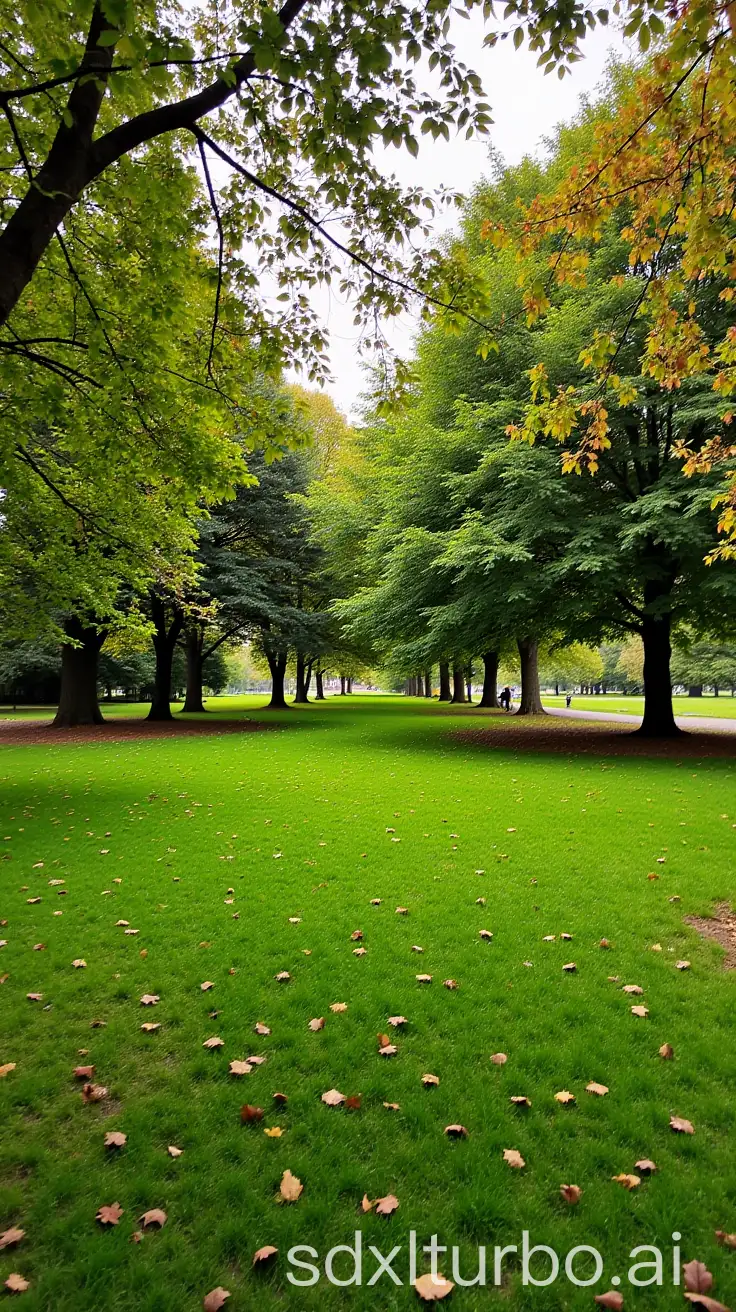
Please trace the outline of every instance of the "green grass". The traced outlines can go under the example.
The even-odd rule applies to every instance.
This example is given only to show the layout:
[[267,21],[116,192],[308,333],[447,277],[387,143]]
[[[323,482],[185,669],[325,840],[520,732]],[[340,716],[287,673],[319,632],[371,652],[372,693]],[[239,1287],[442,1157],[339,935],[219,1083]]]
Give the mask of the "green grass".
[[[717,697],[708,694],[698,698],[686,696],[673,696],[673,706],[675,715],[679,717],[688,715],[709,718],[736,718],[736,698],[732,698],[730,694]],[[573,694],[572,708],[579,710],[587,709],[602,712],[621,712],[643,716],[644,702],[643,696],[624,696],[616,694],[592,695],[585,696]],[[565,696],[542,695],[544,705],[550,707],[565,707]]]
[[[736,1255],[717,1246],[713,1230],[736,1231],[734,1125],[736,974],[723,972],[720,951],[682,924],[682,917],[734,896],[734,763],[525,754],[517,745],[486,751],[451,736],[467,719],[405,699],[354,698],[268,718],[271,732],[3,749],[0,773],[1,900],[7,945],[0,953],[0,1059],[17,1066],[0,1084],[0,1224],[27,1231],[20,1248],[0,1253],[0,1281],[16,1270],[32,1282],[17,1307],[69,1312],[189,1312],[217,1284],[233,1291],[228,1309],[411,1308],[405,1255],[395,1264],[404,1286],[294,1288],[286,1279],[289,1246],[347,1244],[357,1228],[385,1253],[416,1229],[419,1241],[459,1244],[465,1277],[472,1276],[476,1245],[520,1244],[522,1230],[563,1254],[578,1243],[598,1246],[606,1263],[599,1291],[627,1270],[631,1248],[682,1233],[683,1260],[699,1257],[715,1275],[714,1295],[735,1307]],[[593,1292],[561,1281],[547,1288],[523,1287],[517,1262],[506,1258],[504,1291],[455,1288],[457,1308],[591,1309]],[[632,1290],[623,1282],[627,1309],[686,1306],[673,1288]],[[90,1061],[111,1096],[97,1106],[84,1106],[72,1067]],[[410,1020],[393,1060],[377,1056],[376,1034],[399,1012]],[[659,1172],[632,1194],[611,1181],[642,1157],[654,1158]],[[164,1230],[130,1243],[140,1213],[159,1206],[169,1214]],[[361,1215],[360,1201],[392,1192],[401,1202],[391,1219]],[[281,1206],[274,1199],[287,1167],[304,1182],[300,1202]],[[329,1109],[319,1095],[331,1087],[362,1096],[361,1110]],[[241,1081],[228,1076],[228,1062],[255,1052],[269,1059]],[[126,1210],[117,1230],[95,1224],[96,1209],[115,1200]],[[271,1271],[253,1273],[251,1254],[266,1243],[281,1250]],[[238,1112],[245,1101],[266,1109],[262,1125],[241,1125]],[[121,1153],[105,1153],[102,1136],[113,1128],[129,1136]],[[527,1168],[514,1172],[501,1160],[504,1147],[521,1151]],[[563,1181],[585,1190],[577,1208],[560,1201]],[[669,1131],[673,1112],[694,1122],[692,1138]],[[442,1128],[456,1121],[468,1127],[468,1140],[451,1143]],[[575,1107],[558,1106],[553,1094],[567,1088],[577,1095]],[[604,1099],[584,1093],[591,1079],[611,1088]],[[363,929],[367,956],[353,956],[355,929]],[[664,1041],[674,1044],[676,1060],[664,1063],[656,1054]],[[651,1011],[646,1021],[631,1016],[630,1005],[643,1000]],[[508,1101],[526,1094],[534,1105],[520,1115]],[[644,999],[623,995],[624,982],[643,986]],[[438,1089],[421,1088],[424,1071],[441,1077]],[[201,1047],[211,1034],[225,1039],[220,1052]],[[289,1094],[285,1110],[273,1110],[273,1091]],[[145,992],[161,995],[154,1009],[139,1006]],[[267,1039],[252,1033],[259,1019],[272,1027]],[[499,1049],[509,1055],[504,1068],[488,1062]],[[162,1023],[157,1035],[140,1033],[150,1019]],[[322,1033],[307,1030],[316,1016],[327,1017]],[[279,1140],[263,1135],[274,1124],[287,1131]],[[415,983],[420,970],[434,975],[430,987]],[[176,1162],[165,1153],[170,1143],[185,1150]],[[126,938],[119,917],[140,932]]]

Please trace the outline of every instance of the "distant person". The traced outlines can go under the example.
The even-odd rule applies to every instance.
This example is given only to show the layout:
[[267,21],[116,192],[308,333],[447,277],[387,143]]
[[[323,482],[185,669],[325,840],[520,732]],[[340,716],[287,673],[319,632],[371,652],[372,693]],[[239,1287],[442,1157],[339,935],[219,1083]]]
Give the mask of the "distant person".
[[566,708],[569,709],[571,705],[572,698],[572,694],[567,693],[565,698],[566,702]]
[[509,712],[511,705],[511,690],[509,686],[505,686],[502,692],[500,699],[502,708]]

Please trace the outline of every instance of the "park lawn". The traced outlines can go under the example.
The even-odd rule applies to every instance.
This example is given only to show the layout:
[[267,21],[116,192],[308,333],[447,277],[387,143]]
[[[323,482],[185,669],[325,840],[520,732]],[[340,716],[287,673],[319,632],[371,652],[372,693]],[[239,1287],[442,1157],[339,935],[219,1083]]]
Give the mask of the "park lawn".
[[[0,1084],[0,1230],[18,1226],[27,1233],[19,1246],[0,1253],[0,1282],[16,1271],[31,1282],[16,1306],[58,1312],[193,1312],[216,1285],[233,1291],[227,1309],[405,1308],[418,1301],[407,1284],[409,1232],[460,1247],[461,1275],[474,1276],[477,1245],[521,1244],[522,1229],[563,1256],[577,1244],[595,1245],[606,1270],[596,1289],[524,1286],[514,1255],[504,1259],[504,1291],[456,1288],[449,1301],[460,1308],[586,1309],[619,1273],[627,1307],[668,1310],[686,1303],[670,1286],[668,1255],[664,1288],[630,1289],[625,1278],[633,1246],[657,1242],[669,1256],[672,1231],[682,1232],[682,1259],[700,1258],[715,1275],[714,1296],[736,1308],[736,1254],[717,1245],[714,1230],[736,1231],[735,1080],[736,972],[724,972],[721,951],[682,922],[734,896],[736,816],[733,761],[660,759],[526,754],[515,745],[488,750],[453,736],[468,720],[408,699],[351,698],[262,718],[270,731],[3,749],[0,765],[1,928],[0,1063],[16,1063]],[[383,1252],[404,1245],[393,1267],[404,1283],[365,1286],[377,1263],[367,1255],[362,1288],[295,1288],[286,1279],[288,1248],[309,1243],[321,1255],[357,1231]],[[108,1098],[85,1106],[72,1068],[91,1062]],[[631,1193],[610,1178],[652,1158],[658,1171]],[[361,1200],[394,1193],[401,1206],[390,1218],[361,1213]],[[142,1212],[163,1207],[167,1225],[132,1244]],[[288,1168],[305,1186],[298,1203],[278,1204],[279,1181]],[[324,1106],[319,1095],[332,1088],[363,1098],[360,1110]],[[117,1228],[103,1230],[94,1219],[99,1206],[117,1201],[125,1211]],[[228,1063],[254,1053],[268,1059],[241,1080],[228,1075]],[[252,1271],[251,1255],[266,1243],[280,1248],[269,1270]],[[390,1031],[399,1048],[393,1059],[377,1055],[377,1033]],[[262,1123],[240,1124],[240,1106],[247,1102],[265,1109]],[[105,1151],[104,1134],[115,1129],[128,1135],[122,1151]],[[584,1189],[577,1207],[561,1201],[562,1182]],[[467,1127],[468,1139],[451,1142],[442,1131],[451,1122]],[[694,1136],[671,1132],[672,1114],[693,1122]],[[523,1171],[502,1161],[507,1147],[524,1155]],[[603,1098],[585,1092],[589,1080],[610,1088]],[[531,1109],[515,1111],[510,1096],[528,1095]],[[388,1017],[407,1016],[406,1030],[389,1031]],[[554,1101],[562,1089],[576,1094],[574,1106]],[[425,1071],[440,1077],[438,1088],[422,1088]],[[657,1056],[665,1041],[674,1045],[674,1061]],[[202,1048],[211,1035],[225,1040],[219,1051]],[[623,984],[640,984],[643,997],[624,995]],[[289,1095],[283,1110],[272,1103],[274,1090]],[[630,1006],[644,1003],[651,1014],[638,1020]]]
[[[673,697],[674,714],[679,717],[688,715],[707,718],[736,718],[736,699],[727,694],[722,694],[717,697],[706,695],[696,698],[678,695]],[[625,696],[618,694],[584,695],[573,694],[572,708],[579,710],[591,710],[599,712],[620,712],[642,716],[644,707],[644,696]],[[547,707],[565,707],[565,695],[555,696],[542,693],[542,702]]]

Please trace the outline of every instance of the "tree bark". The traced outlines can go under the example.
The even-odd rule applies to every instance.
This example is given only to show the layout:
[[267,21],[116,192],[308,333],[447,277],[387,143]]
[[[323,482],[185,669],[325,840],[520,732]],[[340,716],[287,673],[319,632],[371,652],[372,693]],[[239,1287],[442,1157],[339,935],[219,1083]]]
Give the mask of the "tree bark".
[[703,685],[689,685],[688,696],[691,697],[702,697],[703,693]]
[[484,672],[483,688],[480,706],[488,708],[498,708],[497,686],[499,657],[497,651],[489,651],[483,654]]
[[645,587],[645,611],[642,623],[642,637],[644,648],[644,714],[641,726],[636,732],[643,737],[658,738],[667,738],[679,736],[681,731],[676,724],[673,711],[670,669],[671,651],[671,615],[669,611],[652,614],[649,608],[665,594],[653,584],[650,589]]
[[274,654],[266,653],[272,682],[271,699],[266,709],[287,709],[287,704],[285,698],[284,684],[288,652],[282,651]]
[[325,700],[324,687],[323,683],[324,677],[324,673],[322,669],[318,668],[315,673],[316,685],[316,689],[315,700]]
[[167,629],[167,603],[155,593],[150,593],[151,612],[154,625],[153,643],[156,661],[153,699],[147,719],[151,721],[165,722],[174,720],[171,710],[172,664],[174,649],[184,624],[184,614],[180,606],[173,604],[171,622]]
[[76,647],[64,642],[61,651],[61,683],[58,707],[53,723],[53,727],[65,728],[104,723],[99,706],[97,691],[97,670],[99,653],[106,635],[87,625],[75,616],[69,616],[64,625],[66,636],[82,644]]
[[440,680],[439,702],[450,701],[452,696],[450,680],[450,671],[448,662],[440,662],[439,668]]
[[452,671],[452,675],[453,687],[451,701],[457,704],[465,704],[466,699],[465,694],[464,674],[463,667],[457,663],[454,663]]
[[541,700],[538,667],[538,643],[531,638],[517,639],[521,668],[521,682],[522,686],[521,699],[517,714],[522,715],[544,714],[544,710]]
[[203,702],[203,669],[204,629],[201,624],[195,623],[189,626],[185,634],[186,657],[186,691],[183,712],[205,713]]
[[466,680],[467,702],[472,705],[472,674],[466,674]]
[[297,652],[296,663],[296,689],[294,699],[294,704],[308,704],[308,699],[306,681],[306,664],[304,656],[301,652]]
[[352,694],[353,688],[352,689],[353,681],[353,677],[348,675],[347,682],[347,694]]
[[341,674],[340,677],[340,695],[343,696],[346,694],[346,681],[345,676]]
[[432,674],[431,670],[426,670],[424,676],[424,696],[427,700],[432,698]]

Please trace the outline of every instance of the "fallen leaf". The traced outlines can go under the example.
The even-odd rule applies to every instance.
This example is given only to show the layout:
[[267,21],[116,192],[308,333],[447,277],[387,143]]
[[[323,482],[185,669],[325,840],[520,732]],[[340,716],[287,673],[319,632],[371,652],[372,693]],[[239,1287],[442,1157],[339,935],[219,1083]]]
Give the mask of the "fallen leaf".
[[249,1055],[246,1059],[250,1065],[262,1065],[266,1063],[267,1059],[264,1055]]
[[571,973],[576,972],[577,968],[576,963],[572,962],[564,964],[562,968],[563,972]]
[[16,1292],[21,1293],[26,1291],[30,1286],[29,1282],[19,1273],[11,1273],[6,1279],[4,1283],[6,1289],[10,1292]]
[[363,947],[360,947],[353,950],[353,955],[362,957],[362,956],[367,954],[367,949]]
[[370,900],[370,905],[374,906],[378,906],[382,904],[382,899],[378,898],[374,898]]
[[241,1107],[241,1123],[247,1123],[258,1122],[262,1120],[264,1114],[262,1108],[246,1104]]
[[516,1169],[520,1169],[524,1168],[526,1164],[524,1159],[518,1151],[514,1149],[503,1149],[503,1158],[509,1166]]
[[361,1106],[361,1095],[353,1095],[346,1098],[345,1103],[346,1110],[360,1110]]
[[640,1159],[635,1164],[635,1169],[642,1175],[650,1175],[656,1172],[657,1168],[655,1163],[649,1159]]
[[123,1133],[114,1131],[105,1133],[104,1142],[105,1148],[120,1148],[124,1147],[128,1137]]
[[82,1099],[84,1103],[95,1103],[104,1100],[108,1095],[108,1089],[104,1086],[88,1083],[84,1083],[81,1093]]
[[325,1026],[325,1020],[323,1016],[318,1018],[314,1018],[309,1021],[308,1027],[311,1031],[316,1032],[321,1031]]
[[289,972],[285,971],[281,971],[274,976],[274,979],[278,982],[289,982],[291,978]]
[[372,1201],[368,1198],[367,1194],[364,1194],[361,1204],[361,1209],[365,1214],[371,1211],[374,1205],[374,1201]]
[[358,941],[362,940],[364,936],[362,930],[356,930],[351,933],[350,937],[351,941]]
[[96,1219],[103,1225],[117,1225],[124,1211],[117,1202],[112,1203],[114,1204],[101,1206],[96,1215]]
[[89,1066],[79,1066],[74,1068],[74,1077],[78,1079],[83,1079],[87,1081],[91,1079],[95,1072],[95,1065]]
[[397,1046],[390,1043],[387,1043],[379,1048],[379,1055],[386,1058],[389,1058],[397,1055],[398,1050]]
[[183,1155],[183,1150],[173,1145],[169,1145],[167,1149],[168,1155],[172,1158],[177,1158]]
[[411,951],[422,954],[424,951],[423,947],[416,945],[412,945]]
[[605,938],[602,938],[599,943],[599,947],[602,949],[610,949],[611,945],[610,941]]
[[499,1052],[491,1055],[490,1060],[492,1064],[500,1066],[505,1065],[508,1059],[506,1053]]
[[341,1002],[337,1002],[330,1005],[330,1010],[334,1013],[341,1013],[347,1011],[348,1007],[348,1004]]
[[671,1044],[665,1043],[659,1048],[658,1052],[660,1057],[665,1060],[670,1060],[674,1058],[674,1049]]
[[157,1031],[161,1027],[161,1023],[155,1023],[150,1022],[144,1023],[140,1026],[141,1031],[145,1033],[153,1033]]
[[398,915],[408,915],[408,908],[398,906],[395,913]]
[[686,1290],[695,1293],[708,1293],[713,1286],[713,1276],[703,1263],[697,1260],[693,1260],[683,1265],[682,1271]]
[[285,1105],[288,1101],[288,1097],[285,1093],[277,1091],[272,1095],[273,1101],[279,1105]]
[[467,1138],[468,1132],[464,1126],[459,1124],[451,1124],[445,1127],[444,1132],[445,1135],[452,1138]]
[[129,926],[129,921],[124,919],[119,919],[116,923],[116,927],[123,927],[125,928]]
[[336,1089],[333,1088],[321,1095],[321,1101],[328,1106],[338,1106],[345,1102],[345,1096]]
[[579,1186],[572,1184],[562,1184],[560,1187],[560,1193],[564,1201],[570,1204],[576,1204],[581,1200],[583,1190]]
[[726,1306],[718,1301],[704,1294],[693,1292],[685,1292],[683,1297],[696,1306],[705,1310],[703,1312],[731,1312]]
[[26,996],[28,1000],[35,1001],[40,1001],[44,998],[42,993],[28,993]]
[[407,1024],[408,1022],[407,1018],[402,1015],[388,1017],[388,1024],[395,1028],[399,1028]]
[[244,1061],[234,1060],[229,1063],[229,1072],[230,1074],[238,1077],[251,1074],[253,1068],[251,1064]]
[[208,1293],[203,1300],[203,1306],[204,1312],[218,1312],[224,1305],[230,1296],[230,1292],[222,1287],[217,1287]]
[[254,1026],[254,1032],[261,1036],[267,1036],[271,1034],[271,1028],[264,1023],[258,1021]]
[[264,1133],[267,1137],[274,1138],[282,1137],[285,1132],[283,1128],[276,1126],[278,1127],[268,1127],[264,1128]]
[[389,1110],[396,1111],[400,1110],[400,1104],[396,1103],[388,1102],[383,1103],[384,1108]]
[[214,986],[214,982],[210,981],[204,981],[200,986],[201,991],[205,992],[211,990]]
[[16,1063],[10,1062],[0,1066],[0,1078],[4,1078],[11,1072],[16,1069]]
[[270,1261],[278,1252],[278,1247],[267,1245],[255,1251],[252,1261],[252,1266],[262,1265]]
[[563,1105],[567,1105],[575,1103],[576,1100],[575,1095],[568,1090],[563,1090],[556,1093],[554,1097],[557,1102]]
[[491,940],[493,937],[493,933],[486,929],[482,929],[478,931],[481,938],[485,940]]
[[152,994],[145,994],[141,996],[140,1001],[141,1005],[148,1006],[157,1005],[160,1000],[160,996]]
[[17,1228],[11,1228],[0,1234],[0,1250],[14,1246],[21,1242],[25,1235],[25,1230]]
[[521,1095],[517,1095],[510,1098],[510,1102],[514,1105],[518,1107],[530,1108],[532,1105],[531,1101],[527,1096]]
[[296,1202],[303,1191],[303,1186],[300,1180],[296,1177],[288,1169],[284,1171],[280,1186],[280,1195],[283,1201],[288,1202]]
[[450,978],[443,981],[444,987],[451,991],[457,990],[459,986],[455,979]]
[[422,984],[427,983],[431,983],[432,979],[432,974],[417,974],[415,978],[417,982]]
[[608,1087],[591,1080],[586,1087],[586,1091],[597,1096],[605,1096],[609,1091]]
[[631,1013],[635,1016],[641,1018],[646,1018],[649,1014],[648,1008],[641,1005],[636,1005],[631,1007]]
[[414,1287],[420,1298],[424,1301],[438,1301],[448,1296],[452,1291],[454,1287],[453,1283],[447,1280],[438,1272],[435,1277],[431,1272],[418,1278],[414,1283]]
[[202,1047],[210,1050],[218,1049],[224,1046],[224,1040],[218,1036],[212,1036],[202,1043]]
[[632,1191],[638,1188],[641,1182],[640,1177],[630,1174],[623,1173],[612,1177],[613,1181],[621,1184],[627,1191]]
[[150,1226],[161,1228],[166,1224],[167,1219],[167,1215],[162,1209],[152,1209],[143,1213],[139,1220],[144,1229]]
[[691,969],[691,963],[686,960],[681,960],[676,962],[676,969],[680,971],[685,971]]
[[676,1116],[671,1116],[670,1121],[670,1127],[674,1132],[683,1133],[691,1135],[695,1133],[694,1127],[690,1121]]
[[621,988],[623,992],[628,995],[642,995],[644,991],[642,987],[637,985],[625,985]]
[[736,1250],[736,1233],[727,1233],[719,1229],[714,1232],[718,1243],[727,1248]]
[[439,1077],[433,1074],[426,1073],[421,1076],[421,1082],[424,1087],[434,1087],[438,1086],[440,1082]]
[[620,1312],[624,1305],[623,1295],[617,1291],[610,1291],[594,1296],[594,1301],[598,1304],[608,1309],[612,1309],[615,1312]]

